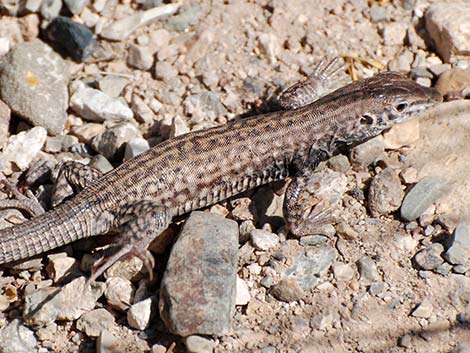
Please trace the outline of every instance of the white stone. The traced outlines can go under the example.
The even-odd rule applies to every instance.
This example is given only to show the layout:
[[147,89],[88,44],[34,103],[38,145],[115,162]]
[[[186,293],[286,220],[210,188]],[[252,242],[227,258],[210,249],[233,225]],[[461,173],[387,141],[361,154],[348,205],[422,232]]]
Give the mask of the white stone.
[[256,229],[251,232],[251,238],[253,246],[258,250],[263,250],[265,251],[270,249],[275,246],[279,243],[279,236],[276,234],[262,230]]
[[0,169],[6,174],[12,174],[12,164],[16,165],[19,169],[23,171],[27,169],[30,163],[36,156],[39,153],[45,142],[47,137],[47,132],[45,128],[41,127],[35,127],[30,130],[21,132],[19,134],[11,136],[8,141],[7,146],[3,149],[3,153],[0,156]]
[[133,113],[131,109],[124,104],[123,104],[121,100],[111,97],[100,91],[86,86],[80,86],[75,91],[70,99],[70,105],[73,110],[84,119],[97,122],[102,122],[106,120],[113,120],[117,121],[124,120],[129,120],[133,118]]
[[247,305],[251,298],[251,295],[250,295],[248,286],[244,280],[242,279],[237,275],[236,286],[236,305]]
[[153,302],[152,298],[148,298],[144,300],[132,305],[129,309],[127,313],[127,321],[131,327],[139,330],[143,330],[147,328],[150,322],[151,317],[152,313],[152,302]]
[[101,36],[106,39],[111,40],[120,41],[125,39],[138,28],[149,24],[159,19],[160,18],[174,14],[182,4],[177,2],[172,4],[165,5],[153,8],[149,10],[138,12],[130,16],[121,19],[114,22],[101,31]]
[[111,277],[106,280],[106,285],[105,296],[109,304],[122,310],[126,310],[129,307],[133,300],[134,293],[134,289],[131,282],[129,280],[118,277]]

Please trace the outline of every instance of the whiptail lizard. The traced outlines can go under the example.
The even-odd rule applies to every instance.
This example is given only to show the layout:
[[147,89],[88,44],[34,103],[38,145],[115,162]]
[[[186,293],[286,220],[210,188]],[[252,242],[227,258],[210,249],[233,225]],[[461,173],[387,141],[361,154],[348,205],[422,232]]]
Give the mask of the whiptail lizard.
[[[128,253],[141,253],[169,224],[173,217],[213,204],[249,189],[290,176],[294,177],[286,192],[286,220],[292,231],[301,234],[310,232],[309,220],[302,219],[302,208],[299,204],[307,175],[322,161],[352,145],[357,144],[377,135],[394,125],[414,117],[443,99],[434,89],[423,87],[398,73],[386,72],[348,85],[312,103],[297,109],[277,112],[234,121],[206,130],[193,132],[165,141],[95,180],[90,182],[91,168],[79,175],[77,183],[85,187],[78,195],[54,209],[27,222],[0,231],[0,264],[33,256],[86,237],[102,234],[114,229],[119,233],[116,243],[121,247],[95,274],[94,279],[114,262]],[[149,265],[148,252],[144,258]],[[71,163],[68,169],[75,169]]]

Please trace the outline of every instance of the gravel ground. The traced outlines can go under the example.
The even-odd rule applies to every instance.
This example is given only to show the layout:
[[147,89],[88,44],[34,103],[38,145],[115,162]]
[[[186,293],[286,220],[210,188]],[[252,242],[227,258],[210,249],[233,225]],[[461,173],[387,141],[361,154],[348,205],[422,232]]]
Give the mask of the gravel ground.
[[[45,209],[52,208],[51,196],[57,163],[73,159],[105,172],[160,142],[182,134],[277,109],[276,98],[281,91],[310,74],[321,59],[338,57],[349,66],[339,76],[339,85],[389,69],[403,72],[425,86],[436,86],[448,101],[419,119],[403,124],[353,149],[348,156],[337,156],[320,165],[309,183],[317,211],[328,205],[336,221],[318,228],[319,233],[297,238],[285,233],[282,206],[286,182],[265,186],[215,205],[176,223],[150,247],[156,262],[152,281],[139,258],[127,259],[111,267],[93,288],[81,292],[84,279],[97,259],[95,249],[112,242],[112,236],[85,239],[36,258],[3,268],[0,278],[0,352],[305,352],[470,352],[470,184],[468,180],[470,140],[470,106],[465,99],[470,85],[470,70],[466,69],[470,58],[470,3],[463,1],[399,0],[185,1],[174,3],[123,0],[55,1],[0,1],[0,173],[23,193],[33,193]],[[0,229],[30,217],[14,209],[0,210]],[[0,192],[0,200],[14,196],[6,189]]]

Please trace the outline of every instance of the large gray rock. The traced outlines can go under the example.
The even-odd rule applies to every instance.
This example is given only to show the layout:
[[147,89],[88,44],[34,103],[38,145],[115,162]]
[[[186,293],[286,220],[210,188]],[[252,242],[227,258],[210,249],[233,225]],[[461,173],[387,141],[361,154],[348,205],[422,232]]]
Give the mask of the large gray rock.
[[182,336],[188,336],[194,334],[202,334],[220,336],[227,334],[230,330],[231,319],[234,313],[235,305],[238,238],[238,223],[215,214],[196,211],[191,214],[183,228],[175,245],[173,246],[161,286],[159,307],[161,316],[167,327],[171,332]]
[[0,352],[5,353],[32,353],[37,352],[36,347],[37,341],[32,330],[22,325],[20,319],[15,319],[6,326],[0,330]]
[[426,210],[429,207],[436,201],[445,194],[448,189],[446,181],[439,177],[433,176],[428,176],[419,181],[406,195],[401,206],[400,212],[402,218],[408,221],[414,220],[421,216]]
[[10,108],[13,112],[21,116],[35,126],[43,126],[52,134],[59,134],[64,128],[67,116],[66,111],[68,104],[68,92],[67,85],[69,80],[67,66],[63,59],[48,46],[39,40],[34,40],[30,42],[20,43],[0,60],[0,97]]
[[426,12],[425,18],[427,31],[430,37],[433,41],[437,50],[444,60],[444,61],[453,63],[460,59],[467,59],[470,48],[470,43],[469,39],[470,33],[470,28],[468,24],[470,20],[470,3],[467,1],[453,1],[448,3],[437,3],[430,7]]

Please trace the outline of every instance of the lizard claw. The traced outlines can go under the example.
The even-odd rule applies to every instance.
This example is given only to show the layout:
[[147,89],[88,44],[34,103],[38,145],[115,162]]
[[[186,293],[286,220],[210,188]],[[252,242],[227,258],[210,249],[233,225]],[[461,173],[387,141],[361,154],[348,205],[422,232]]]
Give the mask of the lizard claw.
[[153,268],[155,263],[153,257],[150,252],[146,249],[143,250],[133,245],[126,245],[112,255],[107,257],[106,256],[97,261],[93,267],[91,275],[87,281],[87,285],[95,281],[100,276],[109,268],[119,261],[127,258],[131,256],[135,256],[142,260],[145,267],[149,274],[150,282],[153,278]]

